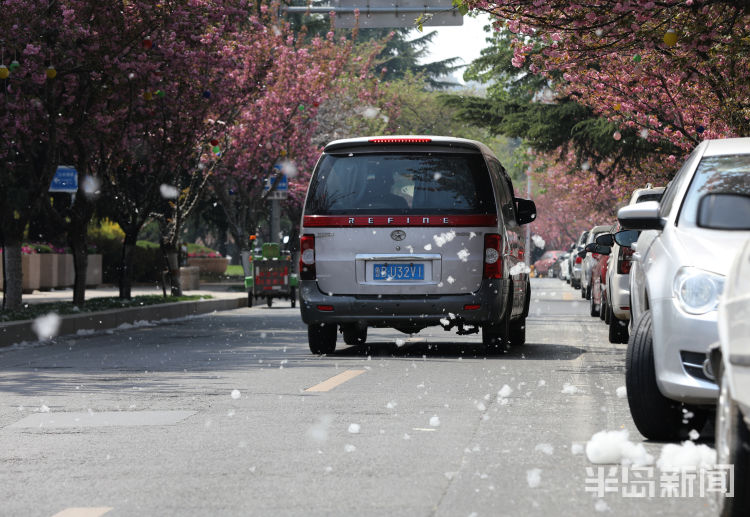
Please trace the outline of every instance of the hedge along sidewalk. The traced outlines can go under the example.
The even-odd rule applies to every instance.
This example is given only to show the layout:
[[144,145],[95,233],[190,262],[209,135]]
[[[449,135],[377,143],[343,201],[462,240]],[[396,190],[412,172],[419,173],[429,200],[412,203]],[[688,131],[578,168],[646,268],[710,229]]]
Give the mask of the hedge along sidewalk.
[[[179,318],[187,316],[234,309],[247,306],[247,294],[220,290],[201,290],[199,291],[186,291],[186,295],[210,295],[214,299],[173,302],[135,307],[128,307],[60,316],[59,336],[75,334],[80,330],[104,330],[116,328],[125,323],[130,324],[143,320],[150,321]],[[25,341],[30,342],[40,341],[37,335],[32,328],[33,320],[0,322],[0,347],[4,347]],[[71,300],[72,294],[65,298],[65,290],[46,293],[40,293],[24,296],[24,303],[40,303],[50,301]],[[111,296],[117,289],[87,289],[87,297]],[[134,289],[133,295],[144,294],[155,294],[154,289],[146,289],[147,293],[141,292],[145,289]]]

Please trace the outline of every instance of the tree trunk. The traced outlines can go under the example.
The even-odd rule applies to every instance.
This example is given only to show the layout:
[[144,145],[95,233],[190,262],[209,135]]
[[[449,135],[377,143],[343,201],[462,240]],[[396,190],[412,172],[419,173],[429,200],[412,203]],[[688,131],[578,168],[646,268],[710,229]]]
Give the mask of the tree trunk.
[[5,277],[4,290],[4,298],[5,310],[16,310],[22,307],[23,278],[22,271],[22,265],[21,242],[10,240],[6,236],[4,251],[3,255],[4,265],[3,269]]
[[74,277],[74,285],[73,304],[79,307],[83,306],[85,302],[86,282],[87,276],[88,256],[86,244],[85,235],[79,235],[80,231],[76,231],[69,236],[69,240],[73,254],[75,276]]
[[168,275],[170,282],[171,296],[182,296],[182,292],[179,262],[179,256],[178,249],[170,244],[162,242],[161,245],[161,249],[168,267]]
[[133,268],[133,260],[138,230],[134,232],[130,231],[125,236],[123,244],[120,267],[119,292],[120,299],[131,299]]

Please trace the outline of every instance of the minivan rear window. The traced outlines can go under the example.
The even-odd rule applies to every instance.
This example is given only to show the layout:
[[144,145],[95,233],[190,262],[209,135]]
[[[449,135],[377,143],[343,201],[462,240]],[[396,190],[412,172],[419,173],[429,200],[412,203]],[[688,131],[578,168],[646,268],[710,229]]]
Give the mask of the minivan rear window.
[[311,183],[305,212],[310,215],[321,215],[446,214],[495,214],[495,206],[492,186],[486,164],[482,155],[477,153],[416,153],[402,152],[398,153],[355,153],[325,154],[320,163]]

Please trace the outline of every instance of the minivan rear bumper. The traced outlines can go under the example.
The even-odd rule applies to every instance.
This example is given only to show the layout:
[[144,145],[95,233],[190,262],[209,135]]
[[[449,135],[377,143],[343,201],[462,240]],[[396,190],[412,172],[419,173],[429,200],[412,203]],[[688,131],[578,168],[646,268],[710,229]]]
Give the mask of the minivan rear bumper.
[[[401,295],[364,296],[344,295],[329,295],[320,291],[315,280],[300,281],[300,304],[302,320],[307,324],[334,323],[340,324],[353,323],[364,323],[373,327],[398,327],[411,326],[422,327],[439,325],[441,319],[453,319],[470,324],[497,323],[505,313],[507,303],[509,299],[510,279],[484,279],[479,289],[473,293],[464,294],[407,296]],[[468,310],[466,306],[480,306]]]

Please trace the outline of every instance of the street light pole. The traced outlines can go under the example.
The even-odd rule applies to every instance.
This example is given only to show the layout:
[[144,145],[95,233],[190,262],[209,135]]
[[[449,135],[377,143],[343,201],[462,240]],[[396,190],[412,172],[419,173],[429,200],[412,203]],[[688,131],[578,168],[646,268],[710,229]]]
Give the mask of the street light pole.
[[280,243],[280,200],[275,198],[271,200],[271,242]]

